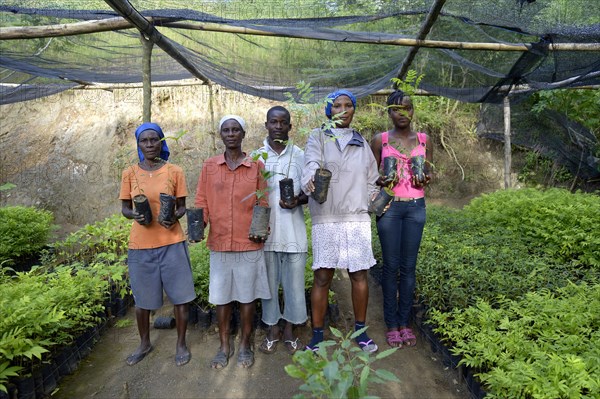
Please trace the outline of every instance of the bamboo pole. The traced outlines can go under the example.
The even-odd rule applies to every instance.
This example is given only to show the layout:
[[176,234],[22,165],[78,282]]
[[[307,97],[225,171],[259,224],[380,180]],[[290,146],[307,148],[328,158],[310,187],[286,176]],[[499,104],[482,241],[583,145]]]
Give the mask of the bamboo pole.
[[[436,0],[428,13],[419,33],[415,39],[424,40],[427,36],[430,30],[440,13],[446,0]],[[404,79],[406,74],[416,55],[419,49],[420,48],[416,46],[412,46],[404,59],[397,75],[397,79]]]
[[[529,51],[532,46],[524,43],[516,44],[472,42],[461,42],[430,40],[420,40],[409,38],[378,38],[374,32],[357,32],[329,29],[321,29],[317,31],[311,31],[301,28],[285,27],[285,32],[273,32],[264,30],[212,23],[167,22],[161,25],[166,27],[218,32],[265,36],[298,38],[355,43],[362,43],[403,46],[415,46],[433,48],[476,50],[511,51]],[[600,51],[600,43],[551,43],[547,45],[549,51]],[[335,38],[330,38],[331,34],[336,34]]]
[[[119,30],[136,28],[133,24],[121,17],[115,17],[106,19],[85,21],[67,24],[61,24],[37,26],[30,26],[6,27],[0,28],[0,40],[11,40],[69,36]],[[157,18],[149,17],[146,19],[151,23],[155,23],[172,19]]]
[[506,95],[503,100],[504,120],[504,188],[507,189],[511,187],[511,120],[510,101],[508,95]]
[[[251,35],[281,37],[300,38],[312,40],[334,41],[385,45],[474,50],[503,51],[528,51],[532,45],[522,43],[514,44],[474,42],[461,42],[430,40],[421,40],[409,38],[384,38],[377,38],[373,32],[353,32],[331,29],[321,29],[317,31],[309,31],[305,29],[286,27],[285,31],[275,32],[253,28],[248,28],[224,24],[208,23],[168,22],[161,22],[150,17],[146,19],[151,23],[172,28]],[[0,40],[12,40],[75,35],[133,28],[133,24],[125,19],[118,23],[118,17],[105,20],[88,21],[71,24],[51,25],[32,27],[0,27]],[[600,51],[600,43],[551,43],[547,45],[549,51]],[[335,40],[330,38],[330,34],[336,34]]]

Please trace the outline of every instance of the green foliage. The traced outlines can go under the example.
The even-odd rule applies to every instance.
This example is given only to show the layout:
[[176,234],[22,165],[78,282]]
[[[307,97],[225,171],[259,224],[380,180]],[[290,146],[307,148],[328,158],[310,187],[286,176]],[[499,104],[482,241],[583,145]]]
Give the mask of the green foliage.
[[534,94],[532,100],[532,112],[539,113],[545,109],[549,109],[564,113],[571,119],[574,120],[592,130],[597,136],[600,132],[600,112],[597,105],[600,104],[600,91],[596,90],[575,90],[563,89],[561,90],[550,90],[540,91]]
[[18,373],[22,368],[18,366],[9,367],[10,363],[8,361],[0,364],[0,391],[5,392],[3,393],[8,393],[6,386],[6,384],[8,381],[9,377],[14,377],[18,376]]
[[0,187],[0,192],[5,191],[7,191],[17,187],[15,184],[8,182],[7,183],[1,184]]
[[68,235],[63,241],[55,242],[53,245],[55,253],[55,259],[58,263],[67,262],[76,262],[87,263],[91,262],[99,256],[104,260],[108,262],[115,262],[120,261],[122,256],[126,255],[127,252],[131,222],[118,214],[116,214],[103,220],[92,224],[88,224],[75,232]]
[[512,299],[519,298],[527,292],[545,288],[554,289],[563,286],[569,281],[598,281],[600,277],[600,238],[595,232],[600,222],[600,200],[595,196],[587,194],[572,194],[565,190],[556,189],[545,191],[529,189],[502,191],[476,198],[462,212],[428,205],[428,217],[418,262],[417,287],[419,298],[430,307],[443,311],[470,306],[479,298],[494,302],[499,294]]
[[594,195],[570,192],[559,189],[542,190],[524,189],[500,191],[476,198],[461,211],[428,206],[428,221],[422,242],[417,275],[419,298],[428,305],[429,322],[435,326],[434,330],[452,347],[453,353],[462,356],[461,364],[474,368],[485,385],[488,398],[563,398],[596,397],[600,392],[596,371],[600,369],[600,350],[595,343],[599,341],[600,306],[600,238],[596,232],[600,221],[600,198]]
[[532,252],[548,255],[562,262],[569,263],[586,268],[600,268],[600,237],[597,233],[600,222],[600,197],[593,194],[578,193],[574,194],[562,189],[551,189],[543,191],[534,189],[506,190],[476,198],[465,208],[466,216],[473,218],[480,222],[503,226],[512,234],[524,241]]
[[486,386],[487,398],[590,398],[600,396],[600,383],[597,377],[600,363],[600,285],[590,285],[583,283],[579,285],[570,284],[555,291],[545,290],[529,293],[519,300],[502,299],[497,307],[484,300],[479,300],[474,306],[446,313],[431,311],[431,321],[437,325],[436,331],[447,341],[454,344],[453,353],[463,356],[460,363],[480,370],[478,375]]
[[598,105],[600,102],[600,90],[573,90],[563,89],[561,90],[550,90],[540,91],[534,94],[529,102],[532,104],[531,111],[538,114],[547,109],[553,110],[565,114],[568,118],[573,120],[588,128],[596,138],[595,146],[591,149],[595,157],[600,157],[600,113]]
[[189,250],[191,264],[195,290],[197,296],[197,300],[200,306],[205,307],[211,306],[208,300],[209,296],[209,283],[210,261],[210,251],[206,245],[206,241],[201,242],[196,244],[190,245]]
[[15,206],[0,208],[0,243],[0,262],[8,259],[13,260],[19,257],[31,255],[42,248],[47,244],[53,225],[52,226],[53,217],[51,212],[30,207]]
[[115,327],[120,328],[125,328],[131,326],[133,323],[134,322],[130,319],[120,319],[115,323]]
[[[97,325],[102,319],[107,299],[115,291],[124,296],[127,291],[127,267],[124,262],[129,228],[122,217],[113,217],[85,227],[69,236],[66,240],[55,244],[56,254],[45,253],[42,266],[35,266],[30,272],[9,274],[8,270],[0,275],[0,307],[2,314],[0,321],[0,361],[7,360],[11,366],[9,372],[28,371],[35,364],[48,359],[53,348],[71,344],[76,337],[86,330]],[[0,369],[0,391],[5,382]]]
[[3,276],[0,285],[0,306],[3,310],[3,316],[0,321],[0,356],[19,365],[25,365],[34,358],[43,360],[43,354],[48,352],[50,347],[70,344],[74,337],[88,328],[97,325],[100,320],[99,315],[104,309],[104,301],[108,293],[108,282],[90,270],[77,269],[73,266],[63,266],[50,273],[45,273],[41,267],[26,273],[18,273],[13,277]]
[[546,157],[535,151],[526,151],[524,159],[524,164],[520,169],[517,177],[519,181],[528,185],[536,187],[541,186],[543,187],[554,186],[561,183],[566,183],[573,179],[573,175],[563,166],[559,165],[550,158]]
[[412,96],[418,91],[418,87],[420,83],[425,76],[424,74],[419,74],[416,70],[408,70],[404,79],[394,78],[391,79],[394,86],[403,91],[407,96]]
[[[300,386],[300,390],[307,392],[314,398],[367,398],[369,384],[376,383],[383,384],[389,382],[399,382],[398,378],[392,373],[383,369],[376,369],[372,367],[373,363],[394,353],[399,348],[392,348],[375,355],[363,351],[353,343],[354,339],[368,328],[366,327],[355,332],[351,332],[345,335],[340,331],[332,327],[331,331],[336,339],[325,341],[319,344],[318,352],[306,351],[298,351],[293,355],[293,364],[285,366],[286,373],[292,377],[300,379],[305,383]],[[304,398],[304,394],[297,394],[295,398]]]

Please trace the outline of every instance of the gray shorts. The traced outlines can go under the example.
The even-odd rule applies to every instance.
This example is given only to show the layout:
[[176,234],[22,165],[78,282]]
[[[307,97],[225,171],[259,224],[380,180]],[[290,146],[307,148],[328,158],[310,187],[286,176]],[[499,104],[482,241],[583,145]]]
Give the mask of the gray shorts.
[[241,303],[249,303],[259,298],[266,299],[272,298],[271,297],[267,275],[264,253],[262,249],[256,251],[234,252],[224,252],[210,251],[209,298],[209,302],[215,305],[224,305],[236,300]]
[[195,292],[187,243],[184,241],[152,249],[128,249],[128,265],[130,282],[136,306],[143,309],[152,310],[161,308],[163,304],[163,288],[171,302],[175,305],[184,304],[194,300],[196,296]]

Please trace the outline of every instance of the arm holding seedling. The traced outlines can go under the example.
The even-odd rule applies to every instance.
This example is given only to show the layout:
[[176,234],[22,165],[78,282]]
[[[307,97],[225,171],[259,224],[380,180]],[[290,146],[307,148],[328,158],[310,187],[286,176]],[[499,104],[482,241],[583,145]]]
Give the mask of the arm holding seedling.
[[294,199],[291,203],[287,204],[282,200],[278,201],[281,208],[286,209],[293,209],[297,207],[308,203],[308,197],[302,190],[299,195],[294,197]]
[[128,219],[132,219],[142,225],[145,225],[145,220],[144,216],[136,211],[133,207],[133,205],[132,200],[122,200],[122,215]]
[[308,139],[305,150],[304,155],[305,162],[302,174],[301,187],[302,191],[307,194],[310,195],[315,189],[313,180],[316,170],[325,165],[320,165],[319,161],[321,158],[321,144],[319,139],[320,129],[315,129]]
[[[208,172],[207,172],[209,168],[205,162],[202,168],[200,176],[198,181],[194,203],[195,208],[202,208],[203,212],[203,221],[205,227],[208,224],[209,218],[209,213],[208,202],[206,194],[207,186]],[[198,242],[196,241],[189,241],[192,242]]]

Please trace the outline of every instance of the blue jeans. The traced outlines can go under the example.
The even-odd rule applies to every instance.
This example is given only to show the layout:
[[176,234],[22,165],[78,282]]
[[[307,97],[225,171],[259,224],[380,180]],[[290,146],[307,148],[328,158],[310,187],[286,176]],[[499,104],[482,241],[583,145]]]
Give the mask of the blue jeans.
[[[270,251],[264,251],[265,257],[269,287],[271,294],[271,299],[262,299],[262,321],[266,324],[270,326],[277,324],[282,317],[287,321],[293,324],[301,324],[307,321],[307,313],[304,286],[304,277],[307,255],[306,253],[290,253]],[[279,289],[280,283],[283,289],[284,311],[282,316],[279,301]]]
[[377,227],[381,245],[383,258],[382,281],[384,320],[388,329],[397,328],[403,326],[408,326],[409,318],[414,296],[416,278],[415,274],[417,257],[426,219],[426,212],[425,199],[421,198],[410,202],[392,202],[390,207],[381,217],[377,218]]

